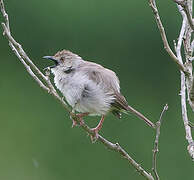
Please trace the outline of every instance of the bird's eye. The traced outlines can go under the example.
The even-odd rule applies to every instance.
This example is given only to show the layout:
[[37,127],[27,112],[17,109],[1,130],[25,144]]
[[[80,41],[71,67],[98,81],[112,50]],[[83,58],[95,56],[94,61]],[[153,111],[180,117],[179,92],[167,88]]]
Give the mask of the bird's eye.
[[74,69],[71,67],[67,68],[69,69],[62,71],[67,74],[71,73]]
[[64,61],[65,59],[66,58],[62,57],[61,56],[60,61]]

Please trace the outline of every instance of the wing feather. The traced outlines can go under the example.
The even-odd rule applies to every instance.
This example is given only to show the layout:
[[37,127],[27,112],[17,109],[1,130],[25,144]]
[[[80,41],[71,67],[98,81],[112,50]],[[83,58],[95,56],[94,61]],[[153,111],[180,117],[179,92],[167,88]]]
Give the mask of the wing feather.
[[103,66],[100,65],[92,62],[84,62],[87,63],[87,67],[84,63],[80,68],[85,71],[89,78],[91,80],[97,84],[101,84],[104,89],[108,91],[113,91],[120,92],[120,89],[119,80],[115,73],[113,71],[103,67]]
[[[120,117],[120,111],[125,110],[127,111],[128,109],[128,104],[124,96],[120,93],[120,89],[119,80],[117,76],[113,71],[103,67],[103,66],[100,65],[95,63],[86,61],[80,68],[80,70],[84,70],[88,76],[90,80],[91,80],[97,84],[100,84],[105,91],[113,95],[115,98],[114,102],[111,104],[113,111],[112,109],[112,113],[118,117]],[[87,63],[87,67],[86,65],[85,63]]]

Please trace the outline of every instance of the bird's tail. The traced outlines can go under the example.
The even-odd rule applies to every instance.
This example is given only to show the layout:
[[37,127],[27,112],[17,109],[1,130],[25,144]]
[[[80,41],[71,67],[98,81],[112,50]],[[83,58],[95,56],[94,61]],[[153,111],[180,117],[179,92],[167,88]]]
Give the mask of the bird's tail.
[[153,123],[147,118],[142,114],[136,110],[132,107],[128,105],[129,106],[125,109],[128,111],[129,111],[134,114],[139,118],[145,121],[146,124],[153,128],[155,128],[155,124]]

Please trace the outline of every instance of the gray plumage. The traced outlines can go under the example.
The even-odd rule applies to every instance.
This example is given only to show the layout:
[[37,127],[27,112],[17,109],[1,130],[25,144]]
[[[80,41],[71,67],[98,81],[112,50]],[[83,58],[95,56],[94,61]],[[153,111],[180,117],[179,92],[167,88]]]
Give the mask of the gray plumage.
[[89,113],[89,115],[102,115],[103,118],[107,113],[111,112],[120,119],[121,116],[121,112],[125,112],[130,111],[137,115],[138,117],[142,119],[150,126],[155,126],[149,120],[136,110],[129,106],[124,96],[120,93],[120,89],[119,80],[117,76],[113,71],[106,68],[98,64],[84,60],[79,56],[67,50],[57,52],[54,56],[45,56],[44,58],[53,60],[55,63],[55,65],[51,67],[51,71],[54,75],[54,82],[56,86],[61,92],[70,106],[76,111],[82,113]]
[[57,53],[54,57],[57,61],[57,66],[50,69],[54,75],[54,81],[56,86],[62,93],[68,102],[73,108],[75,110],[82,113],[89,112],[89,115],[104,115],[111,112],[118,117],[120,117],[120,110],[126,110],[128,106],[126,101],[124,97],[120,93],[119,79],[114,72],[98,64],[88,61],[84,61],[81,57],[66,50]]

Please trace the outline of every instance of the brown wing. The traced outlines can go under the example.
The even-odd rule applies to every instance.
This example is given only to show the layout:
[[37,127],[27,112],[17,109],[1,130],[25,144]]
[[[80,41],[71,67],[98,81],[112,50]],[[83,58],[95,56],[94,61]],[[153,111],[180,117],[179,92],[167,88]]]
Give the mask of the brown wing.
[[128,104],[124,96],[119,93],[115,93],[115,101],[111,104],[113,109],[112,112],[116,117],[121,118],[121,112],[125,112],[129,110],[128,108]]
[[120,91],[119,80],[115,73],[112,71],[103,67],[102,66],[95,63],[90,62],[86,62],[87,64],[87,66],[83,65],[81,68],[81,69],[85,69],[88,74],[89,78],[98,84],[100,83],[104,85],[103,86],[107,91],[112,93],[115,97],[115,101],[111,104],[112,108],[112,113],[119,118],[121,117],[121,113],[119,113],[123,110],[128,110],[128,104],[124,96],[120,94]]
[[114,96],[115,94],[115,101],[116,102],[112,103],[112,106],[121,111],[124,110],[128,111],[128,104],[124,96],[117,92],[115,92]]
[[90,79],[98,84],[102,84],[102,86],[106,91],[115,92],[120,92],[119,80],[115,73],[112,71],[98,64],[91,62],[86,61],[80,68],[82,69],[80,70],[85,70],[85,71],[88,75],[89,79]]

